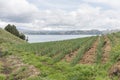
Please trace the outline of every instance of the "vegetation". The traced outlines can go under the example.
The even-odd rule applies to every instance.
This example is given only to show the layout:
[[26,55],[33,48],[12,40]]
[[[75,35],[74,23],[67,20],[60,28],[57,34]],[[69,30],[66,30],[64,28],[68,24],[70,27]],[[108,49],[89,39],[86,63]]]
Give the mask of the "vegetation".
[[23,33],[19,33],[19,31],[17,29],[15,25],[12,25],[8,24],[5,28],[5,30],[18,37],[24,40],[26,39],[24,34]]
[[82,46],[82,47],[78,52],[77,56],[75,57],[71,63],[73,65],[77,64],[78,62],[83,56],[86,51],[88,51],[88,50],[96,39],[98,37],[91,37],[91,39],[84,44],[86,45]]
[[102,56],[103,52],[103,48],[105,44],[104,37],[105,36],[101,36],[100,38],[99,36],[99,43],[98,41],[97,52],[96,50],[97,54],[96,59],[96,63],[101,63]]
[[[115,80],[119,80],[119,70],[115,73],[118,75],[115,75],[113,66],[119,63],[120,57],[120,36],[119,38],[120,33],[109,34],[105,35],[82,38],[75,39],[69,40],[57,41],[53,42],[37,43],[31,43],[33,44],[28,43],[9,33],[4,30],[0,29],[0,56],[2,53],[2,56],[0,58],[0,80],[23,80],[21,79],[28,80],[111,80],[111,79]],[[79,62],[84,55],[85,55],[86,51],[90,52],[88,51],[93,48],[92,47],[93,43],[95,43],[96,39],[98,42],[98,44],[96,48],[96,56],[95,63],[87,64],[88,63],[84,64],[80,63]],[[105,64],[101,62],[103,56],[102,56],[104,51],[103,47],[104,47],[106,41],[105,38],[106,36],[110,41],[110,45],[106,45],[109,46],[112,48],[108,55],[109,55],[109,59]],[[65,56],[71,53],[73,53],[76,52],[75,57],[72,58],[71,62],[67,62],[66,60],[62,60]],[[70,56],[68,56],[68,58],[72,56],[74,56],[72,55]]]

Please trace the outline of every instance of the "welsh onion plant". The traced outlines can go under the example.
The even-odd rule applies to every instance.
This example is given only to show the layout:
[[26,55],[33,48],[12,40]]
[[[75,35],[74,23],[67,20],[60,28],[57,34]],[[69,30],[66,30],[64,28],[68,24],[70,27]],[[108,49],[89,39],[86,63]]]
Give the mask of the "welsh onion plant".
[[[54,58],[54,62],[58,62],[59,61],[63,58],[66,57],[64,56],[71,53],[71,52],[76,50],[77,48],[78,50],[78,44],[76,47],[72,47],[76,44],[72,44],[72,45],[67,47],[62,50],[58,56]],[[79,41],[80,43],[79,44],[79,48],[83,46],[89,39],[86,38],[86,39]]]
[[73,51],[77,49],[81,46],[82,42],[85,41],[91,37],[86,37],[88,38],[82,38],[69,40],[59,41],[52,42],[40,43],[26,44],[16,45],[14,48],[18,51],[25,51],[29,52],[36,53],[39,55],[43,55],[41,56],[46,55],[49,57],[52,57],[57,54],[60,53],[61,53],[65,50],[67,49],[68,50]]
[[96,63],[100,63],[101,61],[102,56],[103,52],[104,42],[105,44],[104,37],[105,36],[100,36],[98,41],[99,41],[96,52],[97,53],[96,58]]
[[81,59],[86,51],[88,51],[88,50],[96,39],[98,38],[96,37],[91,37],[91,39],[85,43],[85,44],[78,52],[78,53],[74,59],[72,60],[71,65],[76,65]]
[[116,44],[114,35],[112,34],[108,34],[107,36],[109,39],[113,47],[115,44]]
[[[61,45],[54,47],[54,51],[52,51],[53,53],[48,53],[48,56],[53,56],[57,54],[61,53],[65,50],[69,50],[69,52],[72,51],[70,52],[74,51],[80,47],[84,40],[85,42],[85,40],[89,38],[85,38],[83,39],[77,39],[73,41],[69,41],[65,43],[65,42]],[[55,51],[57,53],[54,53]]]

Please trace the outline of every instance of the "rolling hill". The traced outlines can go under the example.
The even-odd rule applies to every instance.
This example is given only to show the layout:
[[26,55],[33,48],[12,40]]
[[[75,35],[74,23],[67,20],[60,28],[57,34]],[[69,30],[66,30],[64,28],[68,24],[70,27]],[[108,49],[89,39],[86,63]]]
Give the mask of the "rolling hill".
[[14,43],[12,44],[16,43],[21,44],[19,43],[24,43],[26,42],[17,37],[6,31],[0,28],[0,43],[4,43],[8,42],[9,43]]
[[82,38],[67,40],[51,42],[39,43],[31,43],[31,44],[24,41],[1,29],[0,30],[0,55],[1,53],[0,62],[0,80],[119,80],[120,75],[120,33],[118,32],[100,36],[97,36]]

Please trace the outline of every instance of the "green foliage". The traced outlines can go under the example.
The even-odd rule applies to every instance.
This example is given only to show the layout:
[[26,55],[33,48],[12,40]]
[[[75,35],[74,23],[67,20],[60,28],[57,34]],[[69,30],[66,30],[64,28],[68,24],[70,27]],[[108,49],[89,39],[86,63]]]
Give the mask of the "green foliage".
[[79,50],[77,55],[76,56],[72,61],[71,64],[74,65],[78,63],[83,56],[86,51],[88,51],[88,50],[96,39],[98,37],[92,37],[89,39],[90,40],[86,42],[85,45],[82,46],[80,50]]
[[19,31],[17,30],[15,25],[12,25],[8,24],[5,28],[5,30],[9,32],[14,35],[19,37]]
[[18,35],[20,36],[19,37],[24,40],[26,39],[25,35],[22,33]]
[[26,42],[13,35],[6,31],[0,28],[0,44],[5,44],[5,45],[9,43],[10,44],[17,44],[26,43]]
[[6,76],[4,74],[0,74],[0,80],[6,80]]
[[116,45],[117,42],[115,40],[116,37],[112,34],[107,34],[108,38],[109,38],[111,43],[112,43],[112,46]]
[[52,42],[40,43],[26,44],[19,45],[15,46],[15,49],[25,51],[32,52],[36,54],[37,55],[42,55],[40,56],[47,55],[49,57],[53,57],[57,55],[60,56],[58,55],[62,55],[62,57],[60,59],[63,57],[64,57],[64,55],[69,53],[80,48],[84,42],[86,42],[89,38],[88,37],[86,38],[74,39],[70,40],[60,41]]
[[15,25],[12,25],[8,24],[5,28],[5,30],[18,37],[24,40],[26,39],[24,34],[23,33],[19,33],[19,31],[17,29]]
[[100,36],[99,39],[99,43],[98,44],[96,53],[97,53],[96,59],[96,63],[101,63],[102,56],[103,52],[103,48],[105,44],[103,43],[105,43],[104,38],[104,36]]
[[[33,65],[40,70],[41,74],[40,73],[40,77],[37,77],[29,78],[29,80],[48,80],[82,80],[109,80],[109,77],[107,77],[107,67],[103,66],[96,64],[98,65],[81,65],[76,63],[80,60],[85,52],[86,51],[90,48],[93,43],[98,37],[90,37],[88,38],[83,38],[70,40],[60,41],[52,42],[40,43],[26,44],[16,45],[13,47],[15,52],[13,53],[20,52],[17,55],[22,58],[23,61],[28,64]],[[72,67],[70,63],[63,62],[59,62],[65,55],[71,53],[69,52],[73,51],[77,49],[79,49],[78,53],[71,63],[73,65],[77,64],[78,65]],[[53,62],[57,62],[58,63],[53,63]],[[102,39],[104,38],[100,38]],[[103,40],[99,40],[101,41]]]
[[[68,40],[51,42],[39,43],[34,43],[30,44],[23,41],[22,41],[14,36],[5,31],[0,29],[0,35],[1,33],[0,40],[0,47],[5,48],[4,52],[5,56],[7,54],[18,56],[24,63],[35,66],[40,72],[40,75],[36,76],[30,77],[29,78],[25,75],[24,70],[28,70],[24,67],[21,67],[20,70],[19,69],[17,73],[16,71],[16,76],[14,76],[12,73],[9,79],[12,80],[14,80],[14,77],[18,78],[17,79],[22,77],[26,77],[26,80],[110,80],[109,75],[108,77],[108,72],[112,64],[116,63],[119,59],[120,61],[120,44],[118,40],[118,42],[113,41],[115,40],[116,37],[119,41],[119,36],[118,34],[109,34],[107,35],[109,38],[112,44],[112,51],[110,54],[110,61],[105,64],[101,64],[101,56],[103,52],[102,50],[104,41],[104,37],[102,36],[100,36],[100,37],[97,49],[96,62],[97,64],[88,65],[86,64],[78,64],[78,63],[83,56],[86,51],[90,48],[93,43],[98,37],[91,37],[83,38]],[[72,62],[68,63],[64,61],[62,61],[60,60],[64,58],[65,55],[75,51],[78,50],[78,54],[73,58]],[[2,77],[2,78],[6,78],[3,74]],[[0,80],[2,80],[1,77]],[[117,79],[116,77],[115,79]],[[4,36],[6,37],[3,37]],[[117,44],[119,45],[116,45]]]
[[52,79],[42,78],[39,76],[35,76],[37,77],[31,77],[25,80],[50,80]]
[[95,76],[96,76],[95,72],[96,70],[94,66],[84,65],[77,65],[75,66],[74,66],[71,73],[67,75],[68,79],[69,80],[95,80]]
[[116,62],[120,60],[120,45],[118,45],[120,44],[116,45],[113,49],[111,53],[111,62],[115,63]]

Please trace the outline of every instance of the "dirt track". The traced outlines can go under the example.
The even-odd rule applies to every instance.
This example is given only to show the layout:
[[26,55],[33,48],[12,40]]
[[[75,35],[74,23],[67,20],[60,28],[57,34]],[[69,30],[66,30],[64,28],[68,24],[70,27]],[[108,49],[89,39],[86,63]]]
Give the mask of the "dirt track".
[[111,50],[110,41],[107,36],[103,37],[105,38],[105,44],[103,48],[102,63],[106,63],[109,59],[109,54]]
[[[1,72],[0,73],[4,74],[7,78],[7,80],[9,80],[10,75],[13,74],[14,74],[14,80],[24,80],[26,78],[39,75],[40,73],[38,69],[37,69],[32,65],[24,64],[21,60],[21,59],[16,56],[9,56],[6,58],[0,58],[0,63],[2,64],[2,68],[3,67]],[[23,69],[23,70],[21,73],[20,70]],[[17,75],[22,75],[20,77]]]
[[79,63],[82,64],[91,64],[95,62],[96,56],[96,50],[98,43],[98,38],[93,44],[90,49],[86,52],[82,58]]
[[69,54],[66,55],[62,60],[62,61],[65,60],[67,62],[71,62],[73,58],[77,55],[79,49],[78,49],[74,51]]

